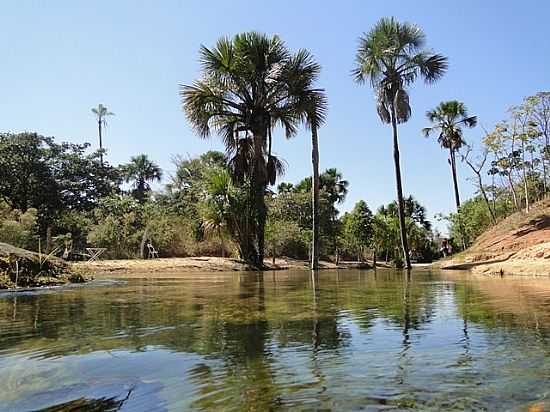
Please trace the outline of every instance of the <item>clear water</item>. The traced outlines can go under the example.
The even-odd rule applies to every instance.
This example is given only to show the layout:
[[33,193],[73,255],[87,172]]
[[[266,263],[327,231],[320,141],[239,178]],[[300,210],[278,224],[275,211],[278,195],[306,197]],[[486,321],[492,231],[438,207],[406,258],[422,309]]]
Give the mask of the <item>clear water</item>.
[[413,272],[410,278],[390,271],[321,272],[314,280],[308,272],[197,274],[171,279],[133,279],[117,282],[95,282],[88,286],[12,294],[0,294],[0,411],[189,411],[301,410],[538,411],[550,407],[550,279],[477,278],[463,274],[446,275],[436,272]]

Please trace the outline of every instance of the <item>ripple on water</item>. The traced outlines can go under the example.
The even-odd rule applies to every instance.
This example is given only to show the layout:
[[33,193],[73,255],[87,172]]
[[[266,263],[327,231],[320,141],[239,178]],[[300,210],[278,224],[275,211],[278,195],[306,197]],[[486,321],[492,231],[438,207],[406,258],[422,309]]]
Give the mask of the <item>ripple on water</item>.
[[304,272],[284,272],[262,276],[246,273],[202,275],[180,279],[134,279],[121,282],[97,281],[88,286],[0,295],[0,411],[39,410],[50,406],[116,408],[122,411],[169,410],[428,410],[524,410],[546,404],[550,395],[550,292],[534,288],[532,282],[443,275],[436,272],[413,273],[410,279],[389,271],[324,272],[314,280]]

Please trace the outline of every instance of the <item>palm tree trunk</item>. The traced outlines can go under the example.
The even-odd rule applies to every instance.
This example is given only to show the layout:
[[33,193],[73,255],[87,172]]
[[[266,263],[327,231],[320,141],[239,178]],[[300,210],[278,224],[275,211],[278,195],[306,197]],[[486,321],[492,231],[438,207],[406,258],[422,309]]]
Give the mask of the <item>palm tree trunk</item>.
[[264,150],[264,144],[268,129],[267,125],[265,129],[266,133],[262,135],[256,134],[254,136],[255,153],[254,166],[254,170],[252,176],[251,186],[253,193],[255,212],[257,219],[257,230],[256,234],[257,242],[257,256],[254,263],[259,268],[263,267],[264,263],[265,237],[265,227],[267,216],[267,210],[265,202],[265,190],[267,185],[264,171],[265,167]]
[[[456,209],[458,214],[460,214],[460,198],[457,178],[455,150],[451,147],[450,149],[451,167],[453,181],[455,198]],[[462,245],[464,251],[466,248],[466,242],[465,231],[461,219],[459,219],[460,224],[459,225],[459,229],[461,234],[462,240]]]
[[317,270],[319,266],[319,240],[320,232],[319,209],[319,188],[320,184],[319,179],[319,153],[317,127],[312,125],[311,135],[312,133],[312,166],[313,170],[312,191],[312,205],[313,225],[312,256],[311,267],[313,270]]
[[460,206],[460,198],[458,185],[456,167],[456,160],[455,153],[454,149],[450,148],[451,165],[453,182],[454,187],[455,201],[456,207],[458,213]]
[[102,149],[103,151],[102,140],[102,121],[100,118],[98,121],[98,127],[99,143],[99,147],[101,151],[100,156],[100,162],[103,167],[103,154]]
[[400,164],[400,160],[397,127],[395,107],[392,103],[391,108],[391,116],[393,135],[393,152],[395,171],[398,206],[399,221],[400,225],[401,243],[406,268],[409,269],[411,268],[408,243],[406,231],[404,211],[404,203],[403,199],[401,175]]

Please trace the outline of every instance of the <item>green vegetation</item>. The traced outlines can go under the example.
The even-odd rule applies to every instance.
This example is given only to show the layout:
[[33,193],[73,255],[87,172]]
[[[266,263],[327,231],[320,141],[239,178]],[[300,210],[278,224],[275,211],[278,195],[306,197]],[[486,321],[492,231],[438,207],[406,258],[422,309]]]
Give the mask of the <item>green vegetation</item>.
[[259,267],[263,267],[265,226],[268,214],[265,202],[265,193],[268,185],[273,185],[283,170],[283,163],[272,152],[273,143],[272,134],[276,126],[281,126],[287,139],[295,135],[300,124],[307,122],[315,131],[319,125],[322,111],[316,106],[324,103],[320,91],[313,87],[321,69],[307,50],[303,49],[294,54],[290,53],[283,41],[277,36],[270,37],[256,32],[237,34],[233,39],[221,38],[212,50],[202,45],[200,55],[203,77],[192,85],[182,85],[181,94],[184,110],[189,121],[201,137],[209,137],[212,128],[221,136],[229,156],[229,168],[234,185],[247,190],[242,224],[238,225],[239,235],[238,240],[241,257]]
[[[534,202],[544,199],[548,196],[548,163],[550,159],[550,92],[542,92],[525,98],[522,104],[510,108],[508,119],[497,124],[492,131],[487,130],[480,153],[475,157],[473,147],[463,143],[460,157],[474,174],[474,183],[478,193],[475,197],[461,204],[458,212],[447,217],[450,223],[450,233],[453,238],[468,246],[482,233],[490,227],[516,211],[528,212]],[[467,119],[467,114],[463,112],[462,117]]]
[[[324,91],[316,86],[322,68],[305,48],[292,53],[279,37],[250,32],[219,40],[213,48],[200,47],[201,77],[193,85],[181,85],[180,96],[187,119],[200,137],[206,138],[215,132],[223,141],[226,153],[211,151],[195,157],[174,156],[175,172],[168,178],[147,153],[134,156],[126,163],[115,167],[104,160],[103,135],[107,118],[114,115],[103,103],[92,109],[97,121],[99,149],[91,152],[89,144],[61,143],[33,132],[0,134],[0,241],[19,247],[74,259],[85,259],[88,246],[106,248],[105,258],[147,258],[146,248],[151,242],[163,257],[209,255],[238,257],[256,268],[263,268],[265,251],[274,260],[279,256],[309,260],[315,270],[321,259],[385,260],[399,267],[410,267],[411,260],[428,261],[438,257],[439,234],[433,232],[424,207],[411,196],[403,196],[397,124],[407,122],[412,113],[407,89],[419,78],[434,84],[447,70],[447,58],[425,49],[425,36],[420,27],[385,17],[360,38],[353,75],[357,84],[369,81],[376,93],[379,119],[392,126],[393,154],[398,199],[372,213],[366,201],[360,200],[349,213],[339,213],[350,186],[340,170],[329,168],[319,173],[319,129],[327,119],[327,98]],[[479,156],[467,142],[463,129],[477,126],[477,116],[470,116],[464,103],[455,100],[445,101],[426,114],[431,125],[421,131],[426,136],[436,132],[441,147],[448,150],[457,212],[447,216],[452,243],[466,248],[481,232],[516,210],[529,210],[533,202],[547,197],[550,153],[550,92],[541,92],[509,110],[509,118],[486,134]],[[295,183],[279,182],[287,164],[274,153],[275,137],[281,130],[286,138],[294,137],[302,126],[311,133],[312,174]],[[471,169],[478,195],[461,203],[457,178],[457,158]]]

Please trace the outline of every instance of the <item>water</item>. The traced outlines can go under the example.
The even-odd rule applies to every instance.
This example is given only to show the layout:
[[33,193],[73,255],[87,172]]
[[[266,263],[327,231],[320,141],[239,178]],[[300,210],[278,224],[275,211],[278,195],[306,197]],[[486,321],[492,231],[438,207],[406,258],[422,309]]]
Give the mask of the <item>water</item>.
[[95,282],[88,286],[12,294],[0,294],[0,411],[174,411],[193,410],[202,411],[301,410],[538,411],[550,407],[550,279],[479,278],[462,274],[445,275],[437,272],[413,272],[410,279],[397,272],[379,271],[322,272],[315,280],[306,272],[206,274],[192,274],[176,279],[130,279],[120,282]]

